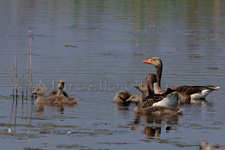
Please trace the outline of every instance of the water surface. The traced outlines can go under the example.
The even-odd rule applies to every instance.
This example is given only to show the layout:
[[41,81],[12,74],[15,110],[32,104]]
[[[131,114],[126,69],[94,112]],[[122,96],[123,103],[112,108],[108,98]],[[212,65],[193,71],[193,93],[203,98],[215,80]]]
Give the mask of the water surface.
[[[0,28],[0,70],[1,94],[0,104],[1,120],[0,135],[2,148],[7,149],[119,149],[145,149],[151,147],[155,149],[198,149],[201,139],[213,144],[224,145],[225,119],[224,120],[225,104],[223,94],[225,67],[225,31],[224,27],[225,3],[219,0],[211,1],[156,1],[150,0],[138,1],[134,0],[126,1],[105,1],[97,0],[93,1],[81,0],[48,1],[2,0],[0,7],[1,17]],[[139,94],[133,85],[144,82],[146,75],[155,72],[155,68],[141,62],[154,56],[160,57],[163,61],[164,65],[162,80],[162,87],[174,85],[212,85],[221,86],[221,89],[210,94],[205,101],[201,101],[194,105],[180,106],[185,109],[183,116],[176,118],[161,118],[137,117],[134,113],[135,104],[125,108],[116,105],[112,101],[117,91],[126,90],[135,94]],[[18,74],[21,88],[22,72],[26,74],[27,54],[30,48],[29,44],[30,40],[29,31],[32,31],[32,62],[33,86],[44,85],[49,91],[54,88],[59,80],[64,80],[66,84],[66,90],[70,96],[79,98],[78,105],[73,107],[65,107],[63,111],[56,107],[47,106],[43,110],[37,107],[33,101],[17,99],[17,103],[10,98],[12,92],[10,75],[9,70],[12,63],[14,71],[15,56],[17,56],[18,64]]]

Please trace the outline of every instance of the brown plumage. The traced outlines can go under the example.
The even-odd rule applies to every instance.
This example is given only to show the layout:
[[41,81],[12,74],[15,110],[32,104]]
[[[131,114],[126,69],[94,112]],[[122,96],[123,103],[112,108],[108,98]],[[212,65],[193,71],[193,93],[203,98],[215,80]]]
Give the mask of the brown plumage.
[[131,101],[137,103],[140,101],[142,101],[141,106],[143,108],[145,108],[153,105],[152,104],[150,101],[150,103],[147,101],[143,102],[143,100],[146,96],[147,89],[147,85],[145,84],[141,84],[133,86],[136,88],[141,92],[140,97],[137,95],[133,95],[126,101]]
[[126,101],[131,101],[136,103],[137,106],[135,108],[135,113],[141,114],[152,115],[158,116],[162,116],[166,115],[171,116],[182,114],[183,110],[183,109],[173,107],[157,106],[153,106],[151,105],[147,106],[147,103],[142,103],[139,96],[137,95],[133,95]]
[[[142,101],[142,98],[140,96],[133,94],[135,95],[133,95],[125,101],[130,102],[132,102],[137,104],[139,101]],[[153,102],[152,104],[150,100],[150,102],[148,101],[144,101],[146,102],[143,102],[140,104],[141,108],[145,108],[151,106],[152,106]]]
[[118,92],[117,93],[115,97],[114,96],[113,102],[118,103],[129,103],[125,101],[133,94],[128,93],[130,92],[124,91],[120,91]]
[[[133,86],[136,87],[139,91],[140,89],[141,94],[140,98],[136,97],[138,96],[130,97],[134,99],[140,99],[141,103],[142,101],[141,107],[144,108],[150,106],[154,106],[152,105],[159,106],[176,107],[177,107],[177,93],[173,90],[168,88],[164,93],[160,94],[154,94],[154,90],[153,85],[156,81],[157,83],[156,75],[151,73],[151,74],[148,75],[146,79],[146,85],[141,84],[139,85]],[[148,92],[148,96],[146,96],[146,89]],[[169,94],[172,93],[174,94]]]
[[44,94],[44,88],[42,87],[37,87],[32,93],[32,94],[36,94],[39,95],[39,96],[36,101],[36,104],[40,105],[49,104],[47,105],[62,106],[72,106],[76,104],[77,104],[78,99],[76,98],[70,98],[63,96],[57,96],[57,95],[45,97]]
[[[146,87],[145,89],[143,84],[133,86],[135,87],[141,91],[141,97],[140,97],[137,95],[132,95],[127,101],[135,102],[137,106],[135,108],[135,112],[138,113],[143,114],[154,115],[158,116],[165,115],[173,116],[175,115],[182,114],[183,110],[183,109],[178,108],[174,108],[177,107],[177,93],[172,91],[170,93],[168,89],[164,94],[165,95],[155,95],[153,89],[153,83],[157,81],[156,80],[155,74],[149,74],[146,83],[147,89]],[[146,92],[148,89],[148,96],[144,98],[143,97],[143,96]],[[146,99],[146,101],[143,100]],[[161,97],[162,99],[159,98]]]
[[[139,85],[134,85],[134,87],[138,89],[141,93],[145,93],[146,95],[147,89],[147,85],[145,84],[137,84]],[[145,96],[144,95],[144,97],[145,97]]]
[[[190,103],[190,99],[203,99],[211,92],[220,88],[221,87],[207,86],[188,86],[184,85],[186,86],[177,86],[169,87],[170,89],[175,90],[178,92],[179,92],[179,103]],[[153,57],[153,58],[143,61],[143,63],[145,63],[153,65],[156,69],[156,76],[158,83],[154,84],[154,90],[156,94],[161,94],[166,91],[165,90],[161,90],[161,84],[160,86],[162,73],[163,68],[163,64],[160,58],[156,57]]]
[[66,91],[63,91],[63,90],[65,83],[65,82],[61,80],[57,82],[59,83],[57,84],[58,88],[59,89],[55,89],[48,93],[47,96],[47,97],[52,96],[57,96],[55,95],[59,96],[63,96],[68,97],[68,95]]
[[170,116],[178,115],[183,113],[183,109],[171,107],[156,106],[153,106],[149,107],[141,109],[136,110],[136,113],[149,114],[157,116],[169,115]]

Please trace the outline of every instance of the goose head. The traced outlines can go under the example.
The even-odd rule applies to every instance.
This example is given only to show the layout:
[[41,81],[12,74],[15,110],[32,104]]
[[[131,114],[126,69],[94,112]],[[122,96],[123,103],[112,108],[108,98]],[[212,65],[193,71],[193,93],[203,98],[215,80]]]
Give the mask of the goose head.
[[61,80],[57,82],[59,83],[57,84],[58,88],[59,89],[63,89],[65,84],[65,82]]
[[133,96],[129,96],[131,97],[127,99],[126,102],[131,102],[138,103],[140,101],[140,97],[137,95],[131,95]]
[[155,57],[151,58],[147,60],[142,61],[143,63],[150,64],[156,67],[158,67],[162,66],[162,62],[160,58],[158,57]]
[[44,95],[44,88],[42,87],[37,87],[32,93],[32,94],[36,94],[42,96]]
[[136,87],[141,93],[142,91],[142,93],[147,91],[147,85],[145,84],[137,84],[139,85],[134,85],[135,89]]

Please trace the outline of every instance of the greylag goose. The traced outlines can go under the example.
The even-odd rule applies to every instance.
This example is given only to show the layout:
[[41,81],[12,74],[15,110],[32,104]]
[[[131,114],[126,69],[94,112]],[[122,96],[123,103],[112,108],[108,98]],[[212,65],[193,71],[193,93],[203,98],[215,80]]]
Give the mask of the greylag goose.
[[146,97],[147,89],[147,85],[145,84],[140,84],[138,85],[134,85],[135,88],[139,90],[141,94],[140,93],[140,97],[137,95],[133,95],[129,98],[133,98],[139,100],[140,99],[143,103],[143,99]]
[[[136,99],[129,98],[127,101],[131,101],[136,103],[135,112],[135,113],[139,114],[154,115],[158,116],[165,115],[177,115],[182,114],[183,110],[183,109],[171,107],[159,106],[151,106],[143,108],[142,105],[142,103],[140,99],[137,102]],[[168,96],[173,94],[174,93],[170,93]],[[131,97],[133,97],[132,95]]]
[[[187,99],[185,100],[192,99],[205,99],[206,96],[210,93],[215,90],[217,90],[221,87],[209,86],[188,86],[184,85],[186,86],[178,86],[168,87],[172,89],[173,90],[177,90],[175,91],[179,92],[179,100],[182,99]],[[166,91],[164,90],[166,89],[161,90],[161,84],[160,86],[162,73],[163,68],[163,64],[161,59],[157,57],[153,57],[153,58],[146,60],[143,61],[143,63],[145,63],[153,65],[156,69],[156,73],[158,84],[157,82],[154,86],[155,90],[153,91],[157,94],[160,94]]]
[[118,92],[117,93],[115,97],[114,96],[113,102],[118,103],[129,103],[125,101],[133,94],[128,93],[130,92],[124,91],[120,91]]
[[47,97],[56,95],[59,96],[63,96],[68,97],[68,96],[67,92],[63,91],[63,90],[65,83],[65,82],[61,80],[57,82],[59,83],[57,84],[58,88],[59,89],[55,89],[48,93],[47,96]]
[[56,96],[51,96],[45,97],[44,92],[44,88],[42,87],[37,87],[32,93],[32,94],[36,94],[39,95],[39,96],[36,101],[36,104],[40,105],[49,104],[47,105],[63,106],[72,106],[76,104],[77,104],[77,100],[79,99],[75,98],[68,98],[64,96],[60,96],[54,95]]
[[141,93],[145,94],[144,96],[143,94],[144,98],[146,95],[147,89],[147,85],[145,84],[137,84],[139,85],[134,85],[134,87],[138,89]]
[[[173,107],[177,107],[178,101],[178,94],[172,90],[171,89],[167,89],[167,90],[165,93],[161,94],[154,94],[153,86],[154,82],[157,82],[155,74],[149,74],[148,76],[148,80],[146,80],[146,88],[145,89],[143,84],[138,85],[134,86],[141,91],[141,95],[140,97],[137,95],[133,95],[126,101],[130,101],[135,102],[141,101],[141,107],[143,108],[151,106],[158,106]],[[148,95],[149,96],[145,97],[146,89],[147,89],[148,93]]]

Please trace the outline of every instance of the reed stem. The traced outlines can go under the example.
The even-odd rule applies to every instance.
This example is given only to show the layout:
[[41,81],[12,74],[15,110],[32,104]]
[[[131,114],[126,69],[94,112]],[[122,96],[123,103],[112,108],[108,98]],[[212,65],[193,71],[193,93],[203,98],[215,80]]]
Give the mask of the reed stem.
[[31,38],[32,34],[31,36],[31,31],[29,31],[30,35],[30,74],[31,88],[31,94],[33,90],[32,85],[32,65],[31,52],[32,52],[31,49],[31,44],[32,36]]
[[14,83],[13,76],[13,72],[12,63],[11,65],[11,75],[12,87],[12,94],[14,100]]
[[23,101],[24,93],[24,72],[22,72],[22,99]]
[[17,72],[17,57],[15,55],[15,79],[16,93],[16,98],[18,98],[18,85]]
[[28,49],[27,51],[27,66],[26,79],[26,98],[28,98],[28,91],[29,83],[28,85],[29,72],[29,67],[28,54]]

